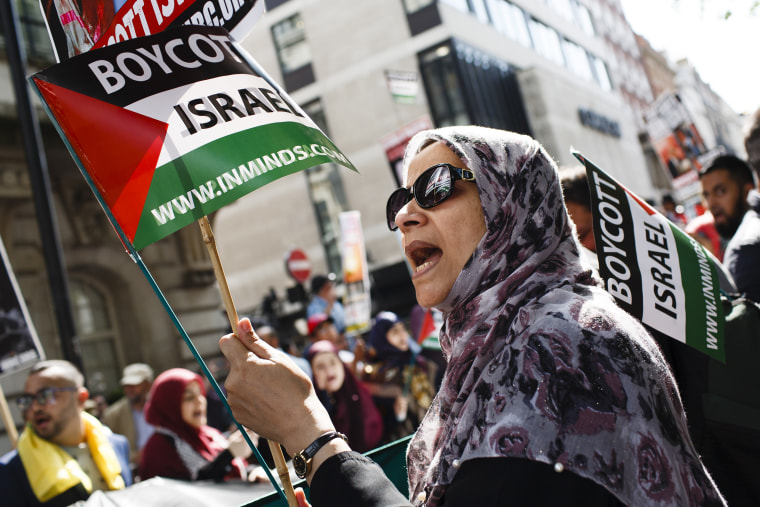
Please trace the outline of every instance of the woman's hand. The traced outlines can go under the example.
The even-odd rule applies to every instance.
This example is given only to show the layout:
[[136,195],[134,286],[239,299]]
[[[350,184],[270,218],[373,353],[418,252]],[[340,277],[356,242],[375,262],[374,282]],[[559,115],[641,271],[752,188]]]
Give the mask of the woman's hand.
[[[246,459],[252,454],[252,450],[245,439],[242,433],[238,430],[235,430],[227,439],[228,448],[234,457]],[[257,445],[258,439],[258,435],[249,431],[248,435],[254,445]]]
[[397,421],[401,422],[405,420],[407,416],[408,406],[408,401],[406,397],[402,396],[398,396],[394,402],[394,411]]
[[230,362],[229,374],[225,382],[229,404],[237,421],[265,438],[282,444],[290,455],[299,452],[321,435],[334,429],[329,415],[317,397],[310,380],[283,352],[273,348],[256,336],[249,320],[245,318],[239,322],[237,333],[224,336],[219,343],[222,352]]
[[305,495],[305,493],[302,488],[298,488],[296,489],[295,490],[295,495],[298,505],[298,507],[311,507],[311,506],[307,501]]
[[248,482],[261,483],[269,482],[268,476],[262,466],[256,464],[251,470],[248,474]]

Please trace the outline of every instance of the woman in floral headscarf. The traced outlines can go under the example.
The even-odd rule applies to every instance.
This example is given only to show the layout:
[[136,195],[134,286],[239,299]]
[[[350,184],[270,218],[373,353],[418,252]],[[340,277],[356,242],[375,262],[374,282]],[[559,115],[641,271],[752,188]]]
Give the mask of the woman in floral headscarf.
[[[396,190],[387,203],[388,226],[400,229],[419,304],[441,310],[445,318],[439,339],[448,364],[440,390],[409,447],[407,457],[411,498],[414,505],[721,505],[725,504],[691,443],[680,399],[672,376],[655,342],[636,320],[619,308],[579,254],[579,243],[564,206],[556,167],[539,143],[522,135],[479,127],[451,127],[417,133],[407,148],[405,163],[407,188]],[[311,411],[309,430],[290,436],[294,428],[277,417],[260,416],[252,411],[270,385],[252,387],[264,368],[282,384],[295,368],[272,359],[272,353],[253,340],[251,328],[242,320],[235,340],[230,334],[221,341],[222,349],[233,365],[227,383],[233,410],[250,427],[270,433],[295,452],[325,428],[324,416]],[[398,505],[398,498],[390,499],[380,476],[368,487],[370,466],[337,441],[319,459],[311,476],[311,498],[315,505],[328,505],[354,498],[358,476],[364,480],[362,505]],[[259,360],[233,360],[248,348]],[[300,414],[312,404],[308,395],[296,408]]]

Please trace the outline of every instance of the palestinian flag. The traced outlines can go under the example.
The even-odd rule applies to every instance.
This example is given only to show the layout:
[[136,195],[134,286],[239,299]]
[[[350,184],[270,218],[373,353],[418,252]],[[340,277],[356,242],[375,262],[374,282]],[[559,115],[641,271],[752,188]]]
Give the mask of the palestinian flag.
[[650,328],[697,349],[715,359],[725,362],[724,315],[720,297],[719,263],[702,245],[579,153],[572,153],[585,165],[591,192],[593,223],[600,274],[609,293],[614,296],[619,305]]
[[425,312],[421,326],[416,340],[423,348],[435,350],[440,350],[440,344],[438,338],[438,333],[442,324],[440,312],[439,312],[428,307]]
[[300,108],[230,37],[224,28],[186,26],[84,53],[36,74],[30,78],[79,167],[123,241],[139,250],[276,179],[320,164],[335,162],[356,171],[351,163]]

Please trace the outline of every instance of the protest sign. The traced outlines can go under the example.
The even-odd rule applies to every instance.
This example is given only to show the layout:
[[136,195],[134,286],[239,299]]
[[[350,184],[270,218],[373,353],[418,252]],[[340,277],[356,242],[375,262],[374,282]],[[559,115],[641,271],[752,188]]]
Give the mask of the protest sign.
[[666,92],[660,95],[645,114],[646,125],[650,138],[661,161],[668,170],[675,183],[686,174],[698,172],[701,167],[700,157],[707,151],[703,141],[687,109],[682,102],[678,94]]
[[386,70],[385,75],[388,88],[395,102],[406,104],[413,104],[417,102],[420,87],[419,78],[416,72],[402,71]]
[[713,258],[696,239],[692,238],[670,221],[580,154],[574,154],[586,167],[591,194],[594,231],[599,262],[599,272],[609,293],[614,296],[618,304],[648,327],[686,344],[720,361],[725,361],[724,330],[725,319],[720,299],[718,268]]
[[339,217],[341,244],[341,254],[343,269],[343,280],[346,291],[343,301],[345,309],[345,317],[346,331],[353,336],[369,329],[371,320],[371,308],[368,266],[361,222],[360,212],[356,211],[340,212]]
[[28,314],[24,299],[20,291],[2,241],[0,239],[0,256],[2,260],[2,270],[0,274],[0,375],[5,375],[30,365],[44,358],[44,352],[41,347],[31,320]]
[[168,28],[187,24],[223,27],[229,31],[234,39],[242,40],[264,11],[264,0],[41,0],[41,7],[48,26],[48,31],[59,61],[64,61],[73,56],[94,49],[136,38],[158,33]]
[[186,26],[87,52],[36,74],[30,78],[79,167],[122,239],[138,250],[274,180],[319,164],[335,162],[356,171],[350,162],[301,109],[222,28]]

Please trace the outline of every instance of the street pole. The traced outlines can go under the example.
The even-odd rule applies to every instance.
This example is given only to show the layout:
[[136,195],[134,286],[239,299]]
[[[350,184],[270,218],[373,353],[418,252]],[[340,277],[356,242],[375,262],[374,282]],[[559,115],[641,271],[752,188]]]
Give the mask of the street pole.
[[25,76],[26,72],[26,59],[22,49],[22,39],[18,31],[18,18],[14,0],[0,0],[0,12],[5,40],[7,58],[16,99],[17,110],[22,136],[43,252],[64,358],[74,364],[84,373],[82,359],[71,310],[67,280],[56,220],[46,158],[43,150],[39,125],[34,110]]

